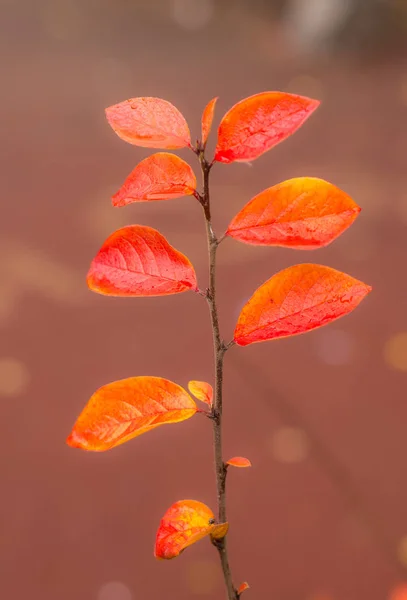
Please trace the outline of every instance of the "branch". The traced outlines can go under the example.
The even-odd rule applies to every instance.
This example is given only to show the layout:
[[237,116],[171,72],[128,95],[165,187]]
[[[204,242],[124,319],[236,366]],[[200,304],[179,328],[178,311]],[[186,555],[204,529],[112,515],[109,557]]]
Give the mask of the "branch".
[[[226,480],[227,470],[223,460],[222,451],[222,415],[223,367],[224,355],[230,345],[226,346],[221,338],[220,333],[216,295],[216,253],[219,242],[213,230],[211,220],[209,186],[209,174],[212,165],[206,162],[203,149],[199,154],[199,158],[203,176],[203,195],[200,196],[205,218],[209,258],[209,287],[206,295],[209,307],[212,326],[215,366],[215,396],[212,411],[215,465],[217,488],[218,522],[223,523],[227,521],[226,506]],[[229,600],[238,600],[239,596],[233,584],[227,549],[226,537],[214,542],[219,554],[225,583]]]

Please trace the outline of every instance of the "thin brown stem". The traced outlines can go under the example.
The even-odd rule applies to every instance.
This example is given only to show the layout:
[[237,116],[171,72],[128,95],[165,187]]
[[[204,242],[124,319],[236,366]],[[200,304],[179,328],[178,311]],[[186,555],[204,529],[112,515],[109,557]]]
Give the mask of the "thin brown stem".
[[219,246],[221,242],[225,239],[227,234],[226,233],[226,232],[223,234],[219,237],[218,238],[217,243]]
[[[220,334],[218,311],[216,299],[216,255],[219,242],[212,227],[210,206],[209,183],[209,174],[212,165],[207,162],[202,151],[199,156],[203,177],[203,193],[201,200],[205,218],[209,257],[209,285],[207,293],[207,299],[209,307],[212,326],[215,367],[215,392],[212,410],[215,466],[217,487],[218,522],[223,523],[227,521],[226,506],[226,478],[227,472],[222,453],[222,410],[223,400],[222,396],[223,386],[223,371],[224,355],[228,348],[224,343]],[[239,596],[234,586],[228,557],[226,537],[214,542],[219,554],[225,583],[229,600],[238,600]]]

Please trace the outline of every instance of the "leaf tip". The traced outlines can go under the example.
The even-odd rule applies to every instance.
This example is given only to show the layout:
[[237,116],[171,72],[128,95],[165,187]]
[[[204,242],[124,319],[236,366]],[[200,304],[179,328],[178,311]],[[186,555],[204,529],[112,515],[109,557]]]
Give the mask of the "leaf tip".
[[75,429],[73,429],[66,439],[66,444],[71,447],[74,448],[81,448],[83,447],[80,440],[79,436],[76,434]]
[[120,191],[118,191],[111,197],[112,205],[115,207],[120,207],[125,205],[126,203],[123,197],[121,196]]
[[115,106],[113,105],[106,108],[105,109],[105,115],[106,119],[111,126],[112,126],[112,118]]
[[165,557],[160,554],[159,553],[159,548],[158,550],[157,545],[155,545],[153,553],[156,560],[163,561]]
[[247,343],[249,342],[245,341],[244,335],[243,337],[239,335],[238,326],[237,326],[235,330],[233,341],[238,345],[243,347],[249,344]]
[[361,291],[361,295],[362,299],[368,295],[373,289],[371,285],[361,282],[360,282],[362,290]]
[[321,101],[317,99],[308,97],[306,96],[296,96],[309,106],[305,107],[308,114],[308,115],[312,114],[321,104]]
[[249,584],[247,582],[243,582],[239,587],[237,591],[237,593],[239,596],[246,590],[250,588]]
[[97,286],[95,280],[94,274],[92,266],[91,267],[88,272],[86,278],[86,283],[87,285],[89,290],[97,292],[99,291]]

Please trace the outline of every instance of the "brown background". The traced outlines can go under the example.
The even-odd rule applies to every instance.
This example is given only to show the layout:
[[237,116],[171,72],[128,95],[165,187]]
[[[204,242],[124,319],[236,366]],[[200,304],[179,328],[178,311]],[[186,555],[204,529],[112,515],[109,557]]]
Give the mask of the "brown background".
[[300,337],[230,350],[226,362],[225,457],[242,454],[252,459],[253,469],[231,471],[229,482],[230,553],[236,584],[246,579],[252,586],[246,598],[281,600],[380,600],[390,598],[395,586],[407,579],[407,359],[406,262],[407,218],[407,95],[405,2],[375,2],[338,27],[315,33],[324,13],[323,2],[312,1],[306,14],[300,2],[83,0],[1,0],[2,107],[2,189],[0,319],[1,474],[0,597],[9,600],[148,600],[159,598],[225,597],[216,554],[205,540],[170,563],[155,562],[152,551],[158,521],[171,502],[191,497],[215,505],[210,424],[198,416],[184,424],[157,430],[108,453],[95,454],[72,450],[64,444],[75,418],[95,389],[110,381],[134,375],[161,375],[186,386],[188,379],[212,379],[211,342],[206,303],[193,293],[157,299],[111,299],[88,292],[84,279],[91,259],[107,235],[122,224],[139,223],[154,226],[193,261],[203,288],[207,279],[204,229],[199,204],[192,198],[113,209],[109,197],[147,152],[118,140],[104,120],[104,107],[133,96],[162,96],[184,112],[194,136],[198,135],[201,110],[210,98],[219,95],[216,120],[235,102],[258,91],[278,89],[321,98],[322,106],[297,134],[251,165],[217,165],[212,174],[213,212],[219,233],[248,199],[265,188],[292,176],[317,175],[342,187],[363,207],[357,223],[331,246],[314,253],[247,246],[228,240],[219,249],[219,291],[222,331],[229,340],[240,308],[253,290],[276,271],[295,263],[314,261],[343,270],[373,285],[374,291],[356,312],[328,327]]

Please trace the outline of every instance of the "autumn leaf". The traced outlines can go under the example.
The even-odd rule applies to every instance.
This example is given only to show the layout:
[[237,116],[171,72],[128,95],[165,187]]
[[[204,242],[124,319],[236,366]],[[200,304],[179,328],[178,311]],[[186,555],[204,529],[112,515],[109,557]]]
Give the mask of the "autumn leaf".
[[140,97],[129,99],[106,109],[106,116],[109,123],[117,135],[124,140],[134,145],[144,147],[170,149],[181,148],[190,146],[190,134],[188,126],[184,117],[172,104],[165,100],[153,97]]
[[139,163],[127,178],[120,190],[113,196],[112,201],[114,206],[123,206],[135,202],[144,201],[165,200],[193,194],[196,187],[196,178],[190,166],[183,160],[174,154],[164,152],[153,154]]
[[237,594],[240,596],[245,590],[249,589],[250,586],[249,585],[247,582],[243,582],[239,587],[237,591]]
[[250,467],[252,466],[250,460],[244,457],[233,457],[226,462],[227,465],[229,465],[242,468],[245,467]]
[[334,185],[321,179],[310,177],[300,177],[285,181],[265,190],[252,199],[238,214],[232,221],[226,234],[248,244],[283,246],[301,249],[314,249],[329,244],[354,222],[361,208],[344,192]]
[[156,230],[146,226],[133,225],[119,229],[106,240],[92,262],[87,277],[87,282],[90,289],[101,294],[115,296],[159,296],[183,292],[192,289],[196,289],[197,283],[194,269],[187,257],[172,247],[162,235]]
[[199,400],[205,403],[210,406],[212,405],[213,395],[213,389],[211,385],[205,382],[197,381],[189,381],[188,386],[189,392],[195,396]]
[[229,528],[229,524],[230,523],[226,522],[224,523],[216,524],[212,530],[210,536],[212,540],[220,540],[224,538],[228,532]]
[[98,389],[92,396],[79,416],[67,441],[68,445],[90,451],[103,451],[108,450],[161,425],[180,422],[193,416],[197,410],[196,404],[186,391],[178,385],[168,380],[158,377],[142,376],[128,378],[110,383]]
[[202,133],[202,144],[205,146],[210,132],[214,116],[215,107],[218,97],[215,97],[208,103],[203,112],[202,117],[201,131]]
[[187,547],[213,532],[217,526],[214,522],[215,518],[213,513],[209,507],[199,501],[191,500],[181,500],[172,505],[167,511],[161,520],[156,536],[155,549],[154,553],[156,558],[163,559],[171,559],[177,556]]
[[238,319],[234,335],[235,342],[242,346],[254,343],[303,333],[324,325],[352,311],[371,290],[371,287],[346,274],[331,268],[314,264],[300,264],[281,271],[259,287],[243,308]]
[[264,92],[250,97],[237,103],[226,113],[221,122],[218,131],[218,139],[215,156],[215,160],[224,163],[230,163],[236,161],[252,161],[295,132],[321,103],[317,100],[282,92]]

